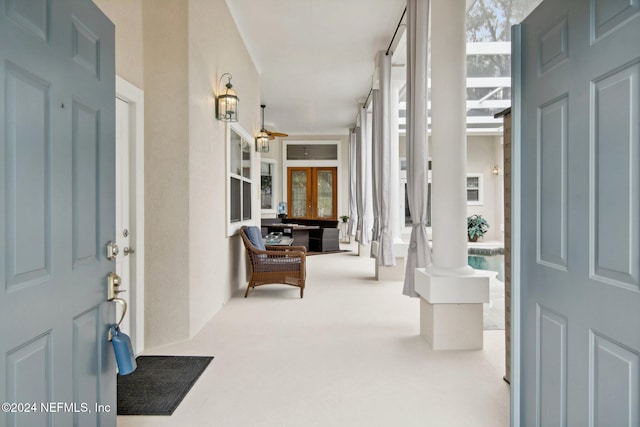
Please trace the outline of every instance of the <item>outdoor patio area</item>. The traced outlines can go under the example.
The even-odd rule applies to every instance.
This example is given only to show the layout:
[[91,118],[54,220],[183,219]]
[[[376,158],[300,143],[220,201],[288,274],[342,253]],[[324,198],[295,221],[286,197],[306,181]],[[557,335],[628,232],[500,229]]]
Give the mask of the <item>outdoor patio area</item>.
[[148,349],[145,354],[210,355],[215,358],[172,417],[118,417],[118,426],[199,426],[209,423],[224,426],[426,426],[500,427],[509,425],[509,386],[504,380],[504,331],[486,330],[484,350],[432,352],[419,333],[419,301],[402,295],[402,282],[378,282],[373,279],[374,259],[356,256],[356,247],[353,243],[342,247],[352,250],[344,253],[310,256],[307,260],[307,285],[304,299],[300,299],[298,289],[289,286],[271,285],[256,289],[245,300],[242,288],[217,315],[192,340],[158,349]]

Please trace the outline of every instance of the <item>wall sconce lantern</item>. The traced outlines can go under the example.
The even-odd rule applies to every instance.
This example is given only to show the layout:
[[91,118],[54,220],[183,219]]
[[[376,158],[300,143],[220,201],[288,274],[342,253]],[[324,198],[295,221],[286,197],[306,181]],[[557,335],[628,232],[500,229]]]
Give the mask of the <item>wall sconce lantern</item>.
[[261,111],[262,118],[261,129],[255,139],[255,148],[257,152],[265,153],[269,152],[269,136],[266,131],[264,127],[264,109],[267,105],[261,105],[262,113]]
[[[224,73],[221,77],[218,86],[219,90],[216,102],[216,116],[218,120],[229,122],[238,122],[238,103],[239,99],[232,87],[233,87],[231,83],[232,75],[228,73]],[[228,81],[225,85],[226,89],[220,89],[222,79],[227,75]]]
[[499,167],[496,165],[495,164],[492,170],[492,174],[496,176],[499,175],[500,171]]

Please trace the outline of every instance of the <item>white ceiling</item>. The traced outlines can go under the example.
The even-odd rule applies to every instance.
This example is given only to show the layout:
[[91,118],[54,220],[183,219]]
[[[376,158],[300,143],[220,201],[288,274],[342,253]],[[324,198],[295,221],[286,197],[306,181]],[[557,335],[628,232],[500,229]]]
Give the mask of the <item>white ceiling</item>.
[[261,102],[266,104],[265,121],[269,129],[296,135],[346,134],[348,128],[354,125],[359,103],[364,101],[370,89],[376,52],[387,49],[404,9],[407,0],[225,0],[261,76]]

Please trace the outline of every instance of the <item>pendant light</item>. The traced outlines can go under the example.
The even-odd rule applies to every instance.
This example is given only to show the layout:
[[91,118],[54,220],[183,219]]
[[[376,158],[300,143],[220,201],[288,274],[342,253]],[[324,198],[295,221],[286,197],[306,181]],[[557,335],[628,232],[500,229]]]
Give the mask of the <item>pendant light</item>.
[[255,148],[257,152],[265,153],[269,152],[269,136],[266,132],[264,125],[264,110],[266,105],[262,104],[261,106],[262,112],[261,110],[262,120],[261,125],[261,129],[255,139]]

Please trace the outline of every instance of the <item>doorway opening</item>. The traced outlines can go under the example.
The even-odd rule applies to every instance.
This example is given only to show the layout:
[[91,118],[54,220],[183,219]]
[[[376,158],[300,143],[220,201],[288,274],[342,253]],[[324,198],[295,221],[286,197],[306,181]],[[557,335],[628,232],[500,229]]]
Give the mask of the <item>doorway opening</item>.
[[[116,258],[116,273],[123,278],[121,288],[128,291],[124,296],[128,303],[128,308],[121,327],[124,332],[130,335],[135,355],[144,351],[144,180],[144,92],[136,86],[117,76],[116,82],[116,241],[120,250]],[[118,320],[121,314],[119,305],[115,316]]]

